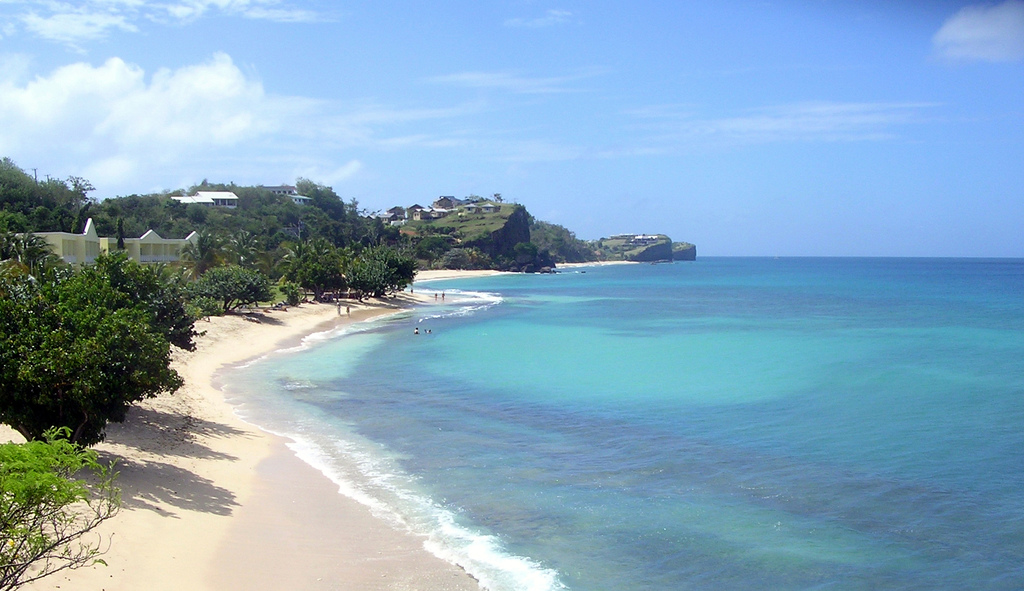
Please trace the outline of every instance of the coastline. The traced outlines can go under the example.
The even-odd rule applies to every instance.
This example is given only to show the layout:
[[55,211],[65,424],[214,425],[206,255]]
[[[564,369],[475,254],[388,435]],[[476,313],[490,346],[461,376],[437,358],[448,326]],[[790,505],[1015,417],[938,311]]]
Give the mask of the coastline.
[[[396,530],[356,501],[342,495],[327,477],[298,458],[286,445],[287,440],[240,420],[213,381],[222,367],[262,356],[311,334],[348,323],[365,321],[427,300],[404,292],[391,300],[352,304],[351,316],[340,315],[333,304],[311,304],[261,315],[261,323],[248,322],[241,316],[217,317],[195,323],[197,330],[207,332],[197,339],[196,352],[175,351],[173,365],[186,382],[178,392],[144,401],[132,408],[125,423],[108,425],[107,440],[95,448],[105,460],[116,460],[124,504],[120,513],[101,527],[99,533],[111,549],[102,557],[108,564],[59,573],[25,587],[29,589],[103,589],[110,591],[141,589],[376,589],[479,590],[479,584],[463,570],[429,553],[418,536]],[[11,438],[6,428],[0,439]]]
[[415,282],[417,284],[425,282],[441,280],[460,279],[483,277],[508,274],[515,274],[507,271],[483,270],[465,270],[442,269],[438,270],[422,270],[417,272]]
[[[465,279],[503,275],[517,275],[522,274],[517,272],[489,270],[468,270],[441,269],[437,270],[427,270],[417,271],[415,284],[444,280],[459,279]],[[559,263],[555,268],[556,273],[559,269],[570,269],[605,266],[641,264],[635,261],[593,261],[578,263]]]

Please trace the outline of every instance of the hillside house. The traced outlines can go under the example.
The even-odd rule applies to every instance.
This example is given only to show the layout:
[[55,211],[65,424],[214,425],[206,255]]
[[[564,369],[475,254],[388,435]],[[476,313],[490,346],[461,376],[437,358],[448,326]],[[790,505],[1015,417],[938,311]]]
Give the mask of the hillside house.
[[230,208],[236,208],[238,203],[238,196],[232,192],[218,191],[198,191],[195,195],[189,196],[176,196],[171,198],[185,205],[196,204],[210,206]]
[[656,235],[648,235],[638,234],[640,235],[635,235],[629,240],[630,244],[639,246],[652,244],[658,241],[659,237]]
[[489,202],[478,202],[474,203],[471,203],[464,206],[464,211],[471,214],[480,213],[494,213],[500,210],[500,205]]
[[298,205],[306,205],[312,202],[312,198],[298,194],[296,186],[284,185],[278,186],[262,186],[261,188],[269,191],[274,194],[284,196],[290,199]]
[[466,203],[466,201],[461,199],[457,199],[453,196],[441,196],[432,203],[434,209],[452,210]]
[[412,219],[419,221],[439,219],[445,217],[450,213],[448,210],[440,209],[431,209],[422,208],[412,212]]

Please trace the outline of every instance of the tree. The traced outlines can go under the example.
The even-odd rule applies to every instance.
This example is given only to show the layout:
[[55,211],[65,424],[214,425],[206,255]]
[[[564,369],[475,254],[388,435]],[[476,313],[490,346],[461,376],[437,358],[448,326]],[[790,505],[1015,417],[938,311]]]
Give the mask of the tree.
[[232,263],[247,268],[253,268],[257,261],[258,252],[261,250],[255,236],[250,232],[243,230],[239,230],[231,235],[226,242],[225,248],[228,260]]
[[446,237],[442,236],[433,235],[422,238],[416,246],[415,253],[418,258],[426,260],[431,263],[436,259],[440,257],[451,248]]
[[116,245],[117,249],[122,251],[125,250],[125,241],[124,222],[124,218],[118,218],[117,223],[116,241]]
[[455,248],[445,253],[440,262],[440,267],[448,269],[488,269],[493,267],[493,262],[490,257],[483,253],[478,248]]
[[193,298],[208,297],[216,300],[222,303],[224,312],[271,299],[270,284],[268,278],[260,272],[235,265],[230,265],[211,269],[187,289]]
[[99,256],[91,269],[106,281],[110,286],[124,294],[133,306],[146,310],[151,324],[162,333],[172,345],[188,351],[196,350],[193,338],[197,336],[192,318],[185,306],[186,295],[182,287],[180,278],[173,275],[173,269],[165,265],[142,265],[134,262],[124,253]]
[[212,233],[205,231],[198,231],[195,242],[187,244],[181,251],[181,260],[190,271],[192,277],[197,279],[208,270],[221,264],[222,260],[222,253],[220,240]]
[[352,267],[349,280],[350,286],[359,291],[377,297],[381,297],[388,293],[402,290],[412,282],[415,276],[416,264],[413,258],[402,254],[392,247],[386,246],[377,246],[363,251]]
[[31,233],[27,233],[18,235],[10,232],[0,233],[0,261],[9,261],[20,264],[28,274],[42,274],[46,270],[61,263],[60,259],[53,253],[45,239]]
[[187,345],[187,340],[172,320],[161,326],[148,298],[138,300],[116,288],[100,264],[74,273],[67,269],[51,270],[41,281],[25,276],[0,279],[0,422],[12,426],[28,440],[40,440],[51,426],[68,427],[71,442],[89,446],[102,440],[107,421],[122,422],[131,403],[177,389],[183,384],[180,377],[170,366],[170,336]]
[[305,242],[301,242],[291,246],[286,255],[288,269],[284,276],[289,280],[298,283],[302,288],[314,291],[314,298],[319,301],[327,291],[342,289],[348,285],[342,270],[343,255],[324,238],[315,238]]
[[[96,452],[82,448],[67,441],[68,429],[47,431],[44,441],[0,444],[0,590],[6,591],[66,569],[72,569],[104,562],[97,557],[102,553],[101,545],[83,541],[83,536],[114,515],[120,507],[119,491],[113,484],[115,476],[109,469],[98,463]],[[72,478],[82,470],[91,473],[90,483]]]
[[537,257],[538,253],[538,247],[534,244],[530,242],[522,242],[514,245],[515,261],[518,265],[523,265],[533,263]]

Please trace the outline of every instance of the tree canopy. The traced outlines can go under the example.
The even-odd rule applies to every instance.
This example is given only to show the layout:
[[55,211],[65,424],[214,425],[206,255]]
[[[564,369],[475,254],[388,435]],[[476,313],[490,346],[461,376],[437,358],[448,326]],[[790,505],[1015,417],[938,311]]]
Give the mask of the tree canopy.
[[260,272],[235,265],[212,268],[187,288],[193,298],[207,297],[216,300],[222,304],[224,312],[271,299],[269,280]]
[[30,440],[39,440],[50,427],[68,427],[71,441],[89,446],[102,440],[107,421],[122,422],[130,404],[162,392],[178,390],[183,381],[169,365],[171,341],[186,348],[192,347],[192,328],[181,302],[161,287],[133,262],[120,258],[100,257],[97,264],[74,273],[69,269],[55,269],[39,280],[26,276],[0,277],[0,422],[8,424]]
[[382,297],[388,293],[402,290],[413,281],[416,269],[416,263],[414,259],[399,252],[395,249],[387,246],[378,246],[362,251],[360,258],[353,263],[349,278],[349,284],[352,288],[375,297]]
[[306,289],[313,291],[315,299],[320,300],[325,292],[345,288],[347,284],[343,268],[345,262],[341,252],[324,238],[315,238],[309,241],[296,243],[286,249],[287,269],[285,277]]

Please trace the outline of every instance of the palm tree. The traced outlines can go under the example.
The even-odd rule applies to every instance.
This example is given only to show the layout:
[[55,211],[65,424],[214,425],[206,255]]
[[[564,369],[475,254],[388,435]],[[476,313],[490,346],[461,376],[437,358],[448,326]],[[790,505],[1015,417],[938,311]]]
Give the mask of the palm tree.
[[279,277],[279,270],[282,265],[283,251],[279,248],[272,250],[264,250],[257,253],[255,257],[255,268],[268,277],[272,278]]
[[218,266],[223,263],[223,258],[220,241],[215,235],[205,230],[201,230],[197,234],[195,242],[190,243],[181,249],[181,259],[191,278],[197,279],[209,269]]
[[256,236],[249,232],[244,230],[239,230],[229,237],[225,246],[229,260],[233,263],[246,268],[251,268],[256,264],[257,253],[260,251]]
[[31,233],[17,234],[10,232],[0,233],[0,260],[12,262],[7,265],[10,269],[15,267],[14,263],[21,265],[30,275],[38,275],[60,262],[60,258],[53,253],[45,239]]

